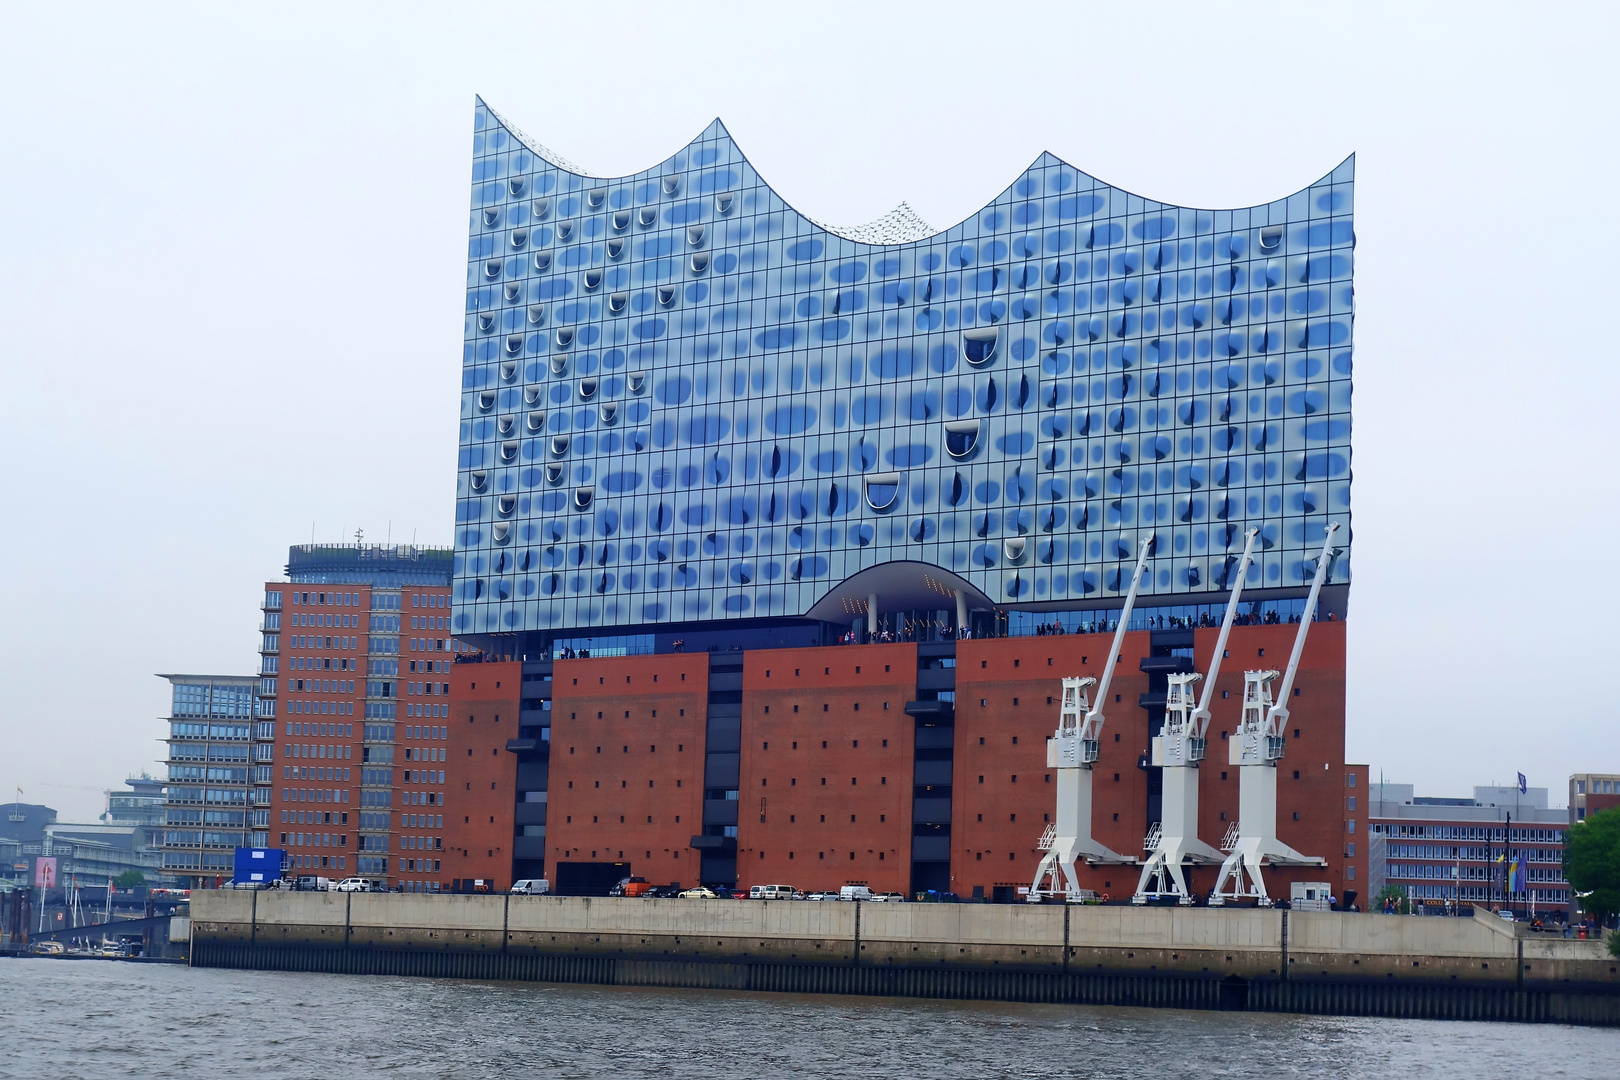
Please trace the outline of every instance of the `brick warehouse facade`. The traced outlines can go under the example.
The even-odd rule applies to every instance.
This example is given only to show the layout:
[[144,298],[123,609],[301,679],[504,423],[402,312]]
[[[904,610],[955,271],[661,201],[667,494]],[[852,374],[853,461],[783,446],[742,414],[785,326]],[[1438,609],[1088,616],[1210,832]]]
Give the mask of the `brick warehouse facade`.
[[[852,884],[909,895],[923,889],[1005,900],[1030,883],[1040,854],[1035,843],[1053,812],[1052,772],[1045,766],[1045,744],[1056,724],[1061,677],[1099,672],[1110,635],[1073,635],[560,660],[496,666],[523,675],[522,736],[509,743],[520,759],[545,754],[545,777],[519,763],[547,791],[515,791],[518,815],[539,804],[544,850],[531,844],[526,877],[552,868],[561,891],[600,891],[621,877],[639,875],[655,883],[786,884],[809,890]],[[1338,896],[1366,895],[1365,766],[1343,765],[1345,623],[1321,620],[1312,626],[1295,686],[1278,798],[1280,840],[1328,862],[1327,868],[1273,868],[1266,878],[1274,896],[1286,896],[1291,881],[1328,881]],[[1128,632],[1107,704],[1094,810],[1098,839],[1122,854],[1140,854],[1154,814],[1153,771],[1145,766],[1154,696],[1143,662],[1167,650],[1190,650],[1202,667],[1215,643],[1215,629]],[[1218,845],[1237,816],[1238,780],[1225,749],[1238,718],[1244,669],[1284,663],[1298,626],[1282,624],[1234,627],[1214,700],[1210,755],[1200,770],[1200,835]],[[1137,866],[1081,866],[1084,886],[1115,897],[1130,895]],[[1190,869],[1194,890],[1208,892],[1215,867]],[[493,796],[472,829],[488,827],[501,801]],[[494,850],[509,832],[468,845]],[[487,678],[491,665],[457,665],[458,674],[481,669]],[[502,880],[498,858],[486,873]]]

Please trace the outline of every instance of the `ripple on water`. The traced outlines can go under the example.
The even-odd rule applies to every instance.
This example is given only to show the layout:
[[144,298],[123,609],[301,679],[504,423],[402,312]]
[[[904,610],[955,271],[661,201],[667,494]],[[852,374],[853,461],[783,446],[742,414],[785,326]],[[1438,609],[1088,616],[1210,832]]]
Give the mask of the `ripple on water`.
[[1587,1078],[1611,1075],[1620,1040],[1611,1031],[1578,1028],[1056,1006],[468,982],[422,979],[189,969],[182,967],[33,960],[0,960],[6,1004],[0,1011],[0,1077],[102,1080],[107,1076],[308,1077],[384,1072],[400,1077],[690,1078],[883,1076],[934,1080],[1071,1077],[1312,1077],[1422,1076],[1425,1080],[1472,1080],[1483,1075]]

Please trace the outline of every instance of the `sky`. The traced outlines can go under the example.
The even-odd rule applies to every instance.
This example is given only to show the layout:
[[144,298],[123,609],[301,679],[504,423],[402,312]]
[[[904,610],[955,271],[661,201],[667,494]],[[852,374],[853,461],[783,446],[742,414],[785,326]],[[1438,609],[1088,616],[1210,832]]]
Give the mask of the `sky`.
[[933,226],[949,227],[989,201],[1044,149],[1115,186],[1184,206],[1237,207],[1285,197],[1358,154],[1353,509],[1357,560],[1348,627],[1348,758],[1424,793],[1456,795],[1524,773],[1562,806],[1571,771],[1620,771],[1609,679],[1620,612],[1615,466],[1620,360],[1603,324],[1617,286],[1616,139],[1613,5],[1399,4],[619,4],[9,5],[0,14],[0,796],[55,806],[64,820],[91,820],[132,770],[159,774],[169,687],[155,673],[253,673],[262,583],[281,578],[288,545],[315,540],[451,542],[473,99],[477,93],[530,136],[599,176],[629,173],[663,160],[719,115],[762,175],[793,205],[818,220],[856,225],[907,201]]

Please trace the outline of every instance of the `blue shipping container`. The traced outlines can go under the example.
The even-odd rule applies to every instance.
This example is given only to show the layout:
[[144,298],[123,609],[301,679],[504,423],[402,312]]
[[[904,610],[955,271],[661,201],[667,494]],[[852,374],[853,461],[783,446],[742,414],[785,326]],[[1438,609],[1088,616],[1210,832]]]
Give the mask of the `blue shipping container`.
[[233,882],[239,884],[272,882],[280,879],[285,852],[281,849],[262,849],[239,847],[235,851],[234,875]]

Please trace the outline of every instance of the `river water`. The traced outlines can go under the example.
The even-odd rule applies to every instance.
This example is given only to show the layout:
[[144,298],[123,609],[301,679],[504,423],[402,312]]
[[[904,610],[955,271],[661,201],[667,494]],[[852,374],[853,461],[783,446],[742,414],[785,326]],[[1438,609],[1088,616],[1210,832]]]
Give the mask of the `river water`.
[[103,1080],[109,1077],[338,1078],[369,1075],[447,1078],[670,1078],[881,1077],[898,1080],[1082,1077],[1285,1077],[1444,1080],[1448,1078],[1612,1078],[1620,1076],[1620,1032],[1604,1029],[1129,1009],[472,982],[387,977],[259,972],[32,958],[0,961],[0,1077]]

